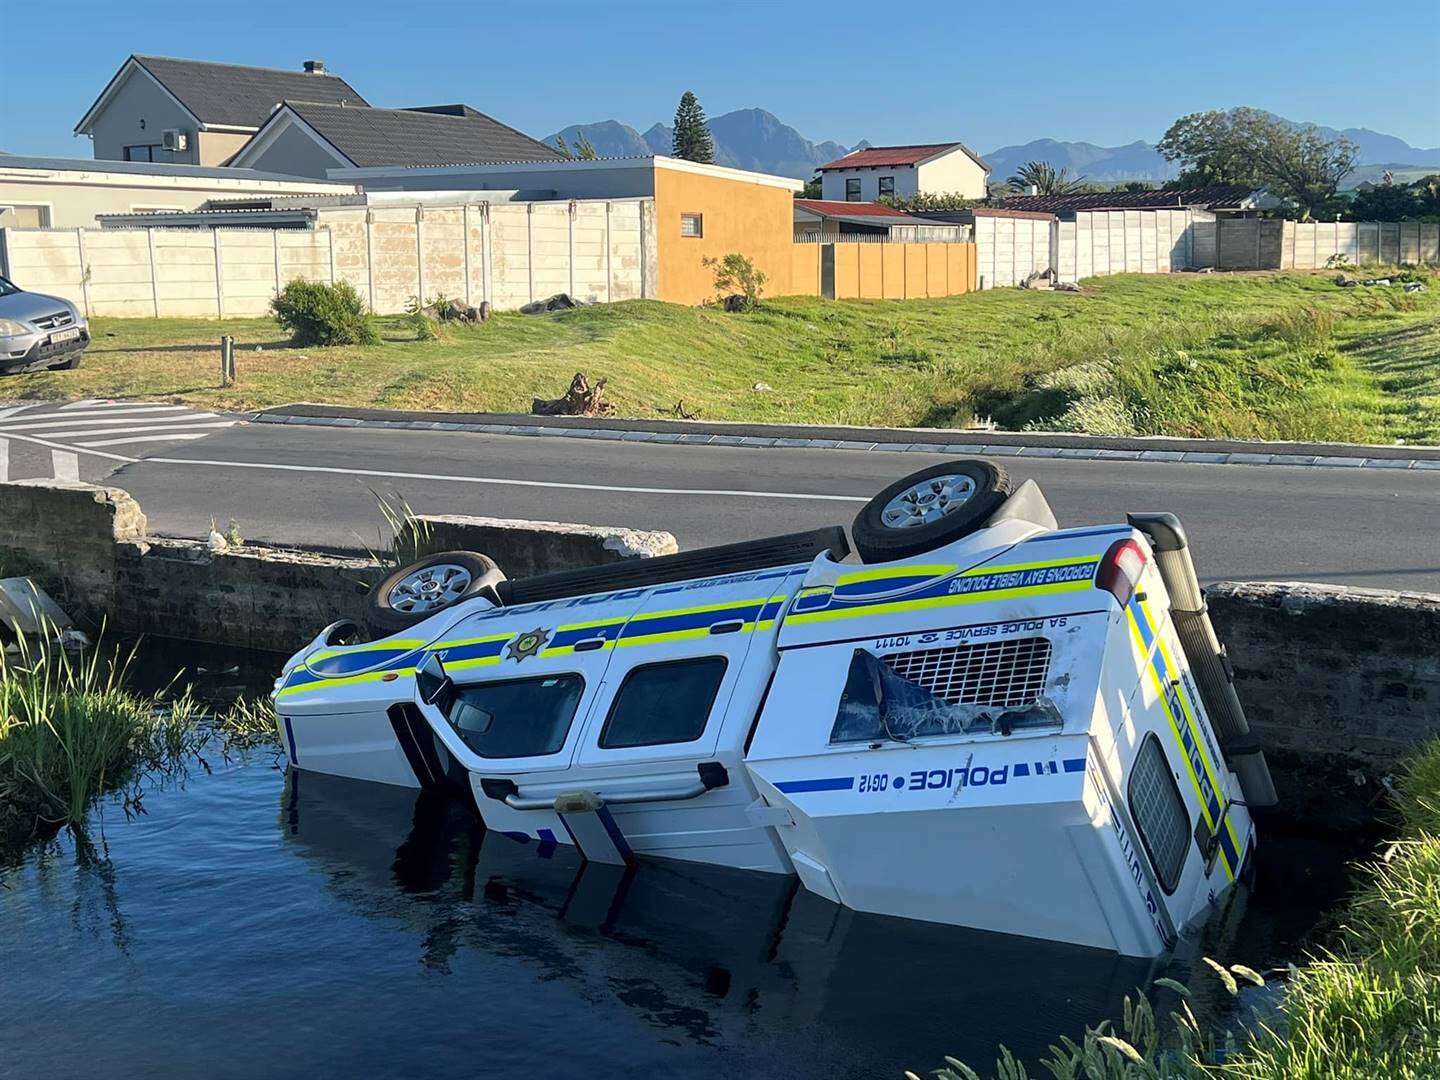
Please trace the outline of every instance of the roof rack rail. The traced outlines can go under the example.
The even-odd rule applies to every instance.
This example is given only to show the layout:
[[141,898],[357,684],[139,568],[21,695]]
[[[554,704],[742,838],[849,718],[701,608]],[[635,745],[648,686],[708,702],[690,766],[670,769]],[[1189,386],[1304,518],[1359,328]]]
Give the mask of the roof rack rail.
[[808,563],[822,553],[838,561],[850,553],[850,546],[843,528],[837,526],[758,540],[711,547],[676,554],[503,581],[497,589],[504,605],[512,606],[596,593]]

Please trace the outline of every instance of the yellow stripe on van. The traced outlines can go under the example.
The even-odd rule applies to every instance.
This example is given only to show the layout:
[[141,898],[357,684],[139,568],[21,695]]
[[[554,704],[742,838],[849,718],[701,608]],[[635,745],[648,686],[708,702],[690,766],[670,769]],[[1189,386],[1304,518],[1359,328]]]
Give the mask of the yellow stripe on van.
[[929,575],[937,577],[952,573],[959,568],[954,563],[945,565],[925,565],[886,567],[863,570],[842,575],[837,580],[837,584],[841,585],[859,582],[904,577]]
[[[1216,830],[1216,824],[1210,812],[1199,777],[1189,755],[1185,750],[1178,720],[1170,707],[1162,679],[1145,645],[1143,637],[1134,614],[1127,604],[1126,613],[1134,639],[1143,663],[1150,676],[1163,711],[1169,721],[1172,733],[1193,786],[1201,809],[1201,814],[1212,832]],[[1234,872],[1222,850],[1220,860],[1228,880],[1233,880]],[[1215,787],[1218,801],[1220,789]],[[1202,746],[1201,752],[1203,761],[1204,751]]]
[[[1225,807],[1225,790],[1218,781],[1216,764],[1211,761],[1209,746],[1206,740],[1202,738],[1184,680],[1180,679],[1177,694],[1192,738],[1199,749],[1202,762],[1223,814]],[[1147,602],[1142,598],[1139,603],[1152,636],[1169,670],[1179,673],[1180,668],[1174,661],[1159,632]],[[1238,852],[1242,850],[1228,814],[1224,812],[1224,821],[1234,849]]]
[[[1043,585],[989,590],[982,592],[962,593],[912,600],[901,600],[877,604],[857,604],[852,607],[834,608],[813,612],[793,612],[786,617],[786,623],[802,624],[841,619],[925,610],[965,604],[985,603],[1090,590],[1094,587],[1088,578],[1079,581],[1054,583]],[[1034,567],[1017,567],[996,568],[995,573]]]
[[317,662],[337,656],[359,654],[364,652],[393,650],[404,651],[425,646],[424,639],[383,639],[379,641],[320,650],[305,657],[305,663]]
[[282,688],[275,695],[277,699],[299,693],[342,685],[349,686],[359,683],[379,681],[385,676],[393,674],[397,677],[413,676],[415,668],[405,668],[380,670],[329,679],[321,679]]

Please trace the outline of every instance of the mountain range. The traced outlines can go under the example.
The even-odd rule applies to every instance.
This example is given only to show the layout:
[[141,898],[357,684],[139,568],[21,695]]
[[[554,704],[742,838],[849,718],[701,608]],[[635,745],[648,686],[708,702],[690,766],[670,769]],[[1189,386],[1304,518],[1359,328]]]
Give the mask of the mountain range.
[[[708,121],[716,147],[716,164],[808,180],[817,166],[872,144],[866,139],[849,146],[833,141],[811,141],[766,110],[755,108],[732,111]],[[1160,182],[1174,178],[1178,169],[1159,155],[1152,144],[1140,140],[1114,147],[1044,138],[1025,143],[997,148],[983,155],[992,167],[992,179],[1003,180],[1028,161],[1040,160],[1101,183],[1137,180]],[[1440,148],[1415,148],[1397,137],[1363,128],[1336,129],[1320,126],[1320,132],[1330,138],[1342,135],[1359,145],[1361,166],[1346,182],[1350,185],[1376,179],[1386,168],[1401,175],[1440,167]],[[614,119],[595,123],[571,125],[545,139],[552,145],[559,136],[573,149],[583,134],[602,157],[669,154],[672,144],[672,127],[658,122],[642,133]]]

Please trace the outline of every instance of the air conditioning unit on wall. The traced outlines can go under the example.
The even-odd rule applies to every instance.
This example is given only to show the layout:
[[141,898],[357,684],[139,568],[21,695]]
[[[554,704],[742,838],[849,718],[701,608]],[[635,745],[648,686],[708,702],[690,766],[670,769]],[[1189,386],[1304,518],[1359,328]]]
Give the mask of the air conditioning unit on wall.
[[167,129],[162,132],[162,147],[168,151],[184,151],[188,149],[188,133],[175,129]]

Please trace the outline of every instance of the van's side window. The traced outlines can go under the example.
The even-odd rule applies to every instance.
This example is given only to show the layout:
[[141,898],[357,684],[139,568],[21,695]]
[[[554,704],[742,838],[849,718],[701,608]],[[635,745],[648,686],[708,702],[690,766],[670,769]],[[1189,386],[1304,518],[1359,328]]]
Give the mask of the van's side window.
[[584,690],[584,680],[577,674],[561,674],[532,678],[498,681],[459,687],[448,713],[450,723],[469,747],[480,756],[491,758],[525,757],[554,754],[562,749]]
[[599,739],[599,747],[606,749],[624,748],[690,742],[702,736],[728,663],[723,657],[704,657],[636,667],[627,675],[617,694]]
[[1129,805],[1144,847],[1163,889],[1167,895],[1174,892],[1182,874],[1190,840],[1190,820],[1164,751],[1155,735],[1151,732],[1140,745],[1132,768],[1128,794]]

